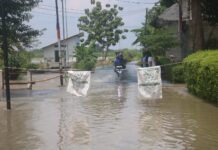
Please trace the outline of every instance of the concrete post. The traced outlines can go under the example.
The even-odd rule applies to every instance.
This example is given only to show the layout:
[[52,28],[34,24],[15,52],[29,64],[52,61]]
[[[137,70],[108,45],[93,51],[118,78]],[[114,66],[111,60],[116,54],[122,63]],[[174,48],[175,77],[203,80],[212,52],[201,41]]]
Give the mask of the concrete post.
[[31,71],[27,71],[27,81],[30,83],[27,84],[27,88],[30,89],[32,89],[32,72]]
[[2,70],[0,70],[0,81],[1,87],[2,89],[3,81],[2,78],[3,80],[2,76],[3,78],[2,74]]

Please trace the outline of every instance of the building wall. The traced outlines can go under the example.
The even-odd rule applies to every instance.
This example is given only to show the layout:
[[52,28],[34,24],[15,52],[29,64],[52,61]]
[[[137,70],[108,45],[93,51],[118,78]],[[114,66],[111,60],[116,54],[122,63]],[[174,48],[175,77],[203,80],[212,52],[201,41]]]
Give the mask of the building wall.
[[[61,50],[66,50],[66,63],[67,61],[66,65],[69,67],[73,61],[74,60],[73,56],[75,51],[76,46],[79,45],[80,41],[80,40],[79,36],[75,36],[75,37],[67,39],[67,40],[61,43],[61,45],[67,45],[66,49],[65,47],[61,48]],[[44,54],[44,61],[46,65],[46,67],[50,68],[54,68],[59,66],[59,62],[55,62],[55,51],[58,51],[59,52],[57,45],[58,44],[53,44],[49,46],[44,48],[43,50]]]

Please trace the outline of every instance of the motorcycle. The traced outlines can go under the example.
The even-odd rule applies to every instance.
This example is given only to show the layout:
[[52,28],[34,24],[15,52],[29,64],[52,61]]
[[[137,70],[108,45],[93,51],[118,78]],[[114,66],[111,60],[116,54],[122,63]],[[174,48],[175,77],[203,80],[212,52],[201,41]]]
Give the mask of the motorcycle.
[[124,73],[126,70],[123,66],[119,65],[117,66],[115,66],[115,72],[116,72],[119,79],[122,79],[124,75]]

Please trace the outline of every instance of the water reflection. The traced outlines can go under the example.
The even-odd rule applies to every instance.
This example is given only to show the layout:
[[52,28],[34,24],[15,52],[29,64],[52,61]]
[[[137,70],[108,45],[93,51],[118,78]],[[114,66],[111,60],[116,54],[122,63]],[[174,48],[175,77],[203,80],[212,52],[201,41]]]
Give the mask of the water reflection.
[[71,98],[69,99],[61,99],[60,104],[59,102],[60,108],[59,106],[60,114],[59,127],[58,132],[59,140],[58,144],[59,150],[62,150],[75,148],[79,145],[80,146],[89,144],[91,140],[90,134],[90,130],[88,120],[86,116],[82,113],[83,109],[78,99]]
[[[177,88],[163,88],[163,100],[153,99],[153,100],[137,98],[138,86],[135,80],[131,80],[118,81],[114,78],[113,70],[99,71],[99,73],[94,74],[90,90],[87,97],[76,97],[66,92],[64,88],[60,88],[55,92],[41,96],[34,95],[30,95],[13,98],[13,107],[12,111],[6,111],[4,103],[0,101],[0,150],[39,150],[43,149],[54,150],[83,150],[87,150],[91,149],[96,150],[123,150],[166,149],[179,149],[217,149],[218,145],[218,120],[217,122],[218,109],[212,105],[205,103],[199,99],[188,94]],[[104,77],[106,78],[99,78],[99,74]],[[178,95],[175,89],[180,91]]]
[[154,100],[155,99],[162,99],[162,84],[158,84],[160,85],[149,85],[151,86],[145,85],[138,85],[138,89],[140,98],[143,99],[150,99]]
[[33,112],[31,110],[31,106],[28,108],[30,108],[26,114],[24,109],[22,111],[23,105],[17,105],[17,108],[10,111],[5,110],[3,107],[0,107],[0,119],[1,117],[0,124],[0,149],[3,150],[28,150],[30,146],[34,149],[40,141],[34,134],[32,131],[30,123],[31,117]]

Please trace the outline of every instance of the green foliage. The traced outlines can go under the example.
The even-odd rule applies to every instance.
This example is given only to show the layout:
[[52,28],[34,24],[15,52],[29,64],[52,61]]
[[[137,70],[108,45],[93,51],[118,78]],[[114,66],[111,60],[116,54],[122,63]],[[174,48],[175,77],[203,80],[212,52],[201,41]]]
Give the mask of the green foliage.
[[172,71],[175,66],[178,66],[175,64],[171,64],[173,65],[167,65],[163,66],[165,65],[161,66],[161,71],[162,79],[172,82],[173,82],[173,75]]
[[0,69],[2,69],[4,65],[3,66],[3,61],[4,60],[0,59]]
[[125,49],[120,51],[123,53],[124,60],[125,58],[127,61],[128,62],[136,60],[139,60],[141,57],[141,52],[133,49]]
[[167,51],[171,48],[175,47],[177,45],[176,38],[173,34],[168,31],[167,29],[162,28],[160,29],[154,29],[149,35],[145,35],[144,40],[143,38],[142,42],[145,43],[146,47],[148,47],[151,52],[155,55],[165,56],[166,51]]
[[79,46],[77,47],[75,52],[76,52],[75,56],[77,60],[76,64],[76,68],[80,69],[81,70],[92,70],[95,66],[97,59],[95,58],[98,58],[94,55],[94,51],[93,47],[90,47],[88,48],[83,45],[81,46]]
[[147,25],[151,26],[155,28],[157,28],[161,27],[159,23],[158,22],[158,18],[161,13],[163,13],[166,8],[165,6],[158,5],[153,7],[147,12],[149,13],[145,16],[147,17],[145,21],[144,26],[148,26]]
[[153,55],[157,56],[157,55],[161,56],[165,56],[166,51],[178,45],[178,42],[176,38],[176,37],[175,33],[174,35],[170,28],[162,28],[158,22],[158,16],[167,8],[164,6],[159,5],[154,7],[147,13],[146,18],[142,28],[132,30],[136,35],[137,37],[133,44],[138,44],[138,43],[142,46],[149,49],[152,53]]
[[171,60],[167,57],[160,56],[159,55],[158,60],[161,66],[161,72],[162,78],[165,80],[169,80],[167,81],[173,82],[173,69],[177,66],[179,65],[177,64],[170,64],[171,62]]
[[80,22],[78,25],[79,29],[87,33],[88,35],[87,39],[84,42],[85,45],[89,45],[90,43],[94,43],[99,45],[103,48],[101,50],[106,49],[106,52],[105,57],[107,57],[107,52],[109,47],[118,43],[120,39],[124,39],[127,38],[122,34],[129,31],[127,30],[120,29],[124,24],[121,17],[118,16],[119,12],[122,11],[122,8],[115,5],[112,8],[108,5],[106,9],[102,8],[102,6],[100,2],[95,2],[97,3],[91,3],[96,5],[90,10],[86,8],[85,12],[86,16],[83,16],[79,18],[79,22]]
[[217,12],[218,1],[216,0],[209,0],[211,1],[206,0],[202,0],[201,8],[203,15],[204,13],[203,17],[206,21],[207,20],[210,24],[215,25],[218,23],[218,10]]
[[175,83],[185,83],[184,74],[184,66],[182,65],[178,65],[172,68],[172,81]]
[[210,51],[201,51],[193,54],[187,57],[184,61],[185,78],[187,83],[188,90],[192,93],[205,99],[209,100],[210,102],[214,102],[218,103],[218,58],[218,53],[217,49],[216,51],[208,50]]
[[[3,5],[3,7],[1,7],[0,8],[0,20],[2,20],[3,13],[2,12],[2,8],[4,7],[5,13],[6,15],[5,19],[7,26],[6,25],[7,36],[8,34],[9,49],[11,50],[15,47],[19,48],[17,49],[21,49],[24,47],[29,47],[31,43],[35,40],[35,37],[41,34],[41,32],[37,30],[32,29],[30,26],[23,22],[28,22],[32,17],[30,13],[31,10],[38,5],[38,3],[42,1],[40,0],[22,0],[24,1],[16,0],[3,0],[5,1],[1,1],[1,6]],[[0,34],[0,45],[2,45],[2,34]],[[0,33],[2,33],[2,25],[0,22]]]
[[39,49],[34,50],[29,52],[31,55],[31,57],[36,58],[42,58],[43,56],[43,50]]
[[168,8],[169,7],[178,1],[176,0],[160,0],[161,7],[162,6],[164,6]]
[[13,68],[19,68],[34,69],[38,68],[38,66],[33,64],[31,64],[31,59],[32,57],[30,52],[25,51],[21,51],[19,52],[14,52],[9,55],[9,66]]
[[160,57],[158,58],[161,66],[162,65],[163,65],[171,63],[171,60],[167,57]]

